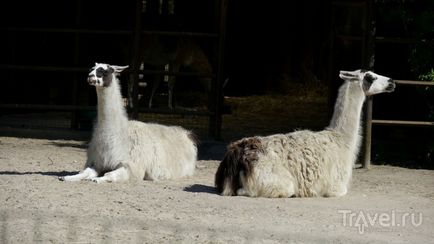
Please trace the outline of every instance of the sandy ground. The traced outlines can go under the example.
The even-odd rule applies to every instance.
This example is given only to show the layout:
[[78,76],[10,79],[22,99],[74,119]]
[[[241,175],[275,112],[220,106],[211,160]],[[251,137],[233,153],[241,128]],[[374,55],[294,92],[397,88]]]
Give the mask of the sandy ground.
[[223,197],[216,194],[213,187],[213,178],[218,162],[214,160],[199,160],[196,176],[191,178],[173,181],[100,184],[89,182],[70,183],[58,181],[57,176],[73,173],[81,169],[85,158],[86,143],[78,141],[26,139],[0,136],[0,243],[217,243],[434,243],[434,171],[416,170],[386,166],[374,166],[371,170],[355,169],[352,187],[348,195],[340,198],[275,199],[236,197]]

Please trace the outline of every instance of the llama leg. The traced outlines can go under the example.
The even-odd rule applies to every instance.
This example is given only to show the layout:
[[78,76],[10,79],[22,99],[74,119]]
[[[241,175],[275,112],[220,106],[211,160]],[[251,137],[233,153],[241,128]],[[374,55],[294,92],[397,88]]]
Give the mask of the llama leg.
[[295,195],[295,191],[294,186],[292,182],[289,182],[289,184],[285,186],[279,183],[273,184],[269,184],[264,186],[264,189],[261,189],[256,193],[250,191],[245,188],[239,188],[237,191],[237,195],[240,196],[244,196],[255,197],[257,196],[275,198],[286,198],[291,197]]
[[262,191],[265,196],[276,198],[285,198],[294,196],[296,192],[297,181],[294,178],[289,172],[282,168],[283,169],[273,170],[273,174],[262,174],[260,179],[263,181],[262,187]]
[[244,196],[251,197],[255,197],[255,195],[249,192],[244,188],[239,188],[236,193],[237,196]]
[[277,191],[276,197],[285,197],[285,198],[289,197],[293,197],[295,194],[295,187],[293,182],[292,181],[288,181],[287,183],[286,181],[286,185],[281,185],[280,188],[277,188],[281,191]]
[[347,190],[348,191],[346,186],[336,186],[330,190],[327,194],[324,195],[327,197],[338,197],[343,196],[347,194]]
[[110,182],[120,182],[127,181],[129,178],[129,173],[127,169],[127,168],[122,166],[122,167],[119,168],[115,170],[105,173],[104,176],[100,177],[93,178],[92,181],[97,183]]
[[79,173],[74,175],[66,176],[62,176],[58,178],[59,180],[64,181],[78,181],[86,179],[90,179],[94,178],[98,176],[98,174],[93,168],[89,168],[89,167]]
[[295,186],[291,176],[287,175],[277,174],[266,174],[258,173],[253,175],[254,178],[247,180],[246,179],[243,174],[240,174],[240,178],[243,187],[237,190],[237,195],[242,196],[259,197],[282,198],[291,197],[295,195]]
[[258,189],[254,186],[256,185],[249,183],[253,181],[251,181],[249,182],[243,171],[240,171],[240,180],[242,187],[238,189],[236,189],[236,195],[241,196],[256,197],[258,194]]
[[261,196],[273,198],[286,198],[291,197],[295,195],[295,190],[294,185],[292,181],[280,182],[275,182],[269,182],[266,186],[265,184],[263,190],[262,188]]

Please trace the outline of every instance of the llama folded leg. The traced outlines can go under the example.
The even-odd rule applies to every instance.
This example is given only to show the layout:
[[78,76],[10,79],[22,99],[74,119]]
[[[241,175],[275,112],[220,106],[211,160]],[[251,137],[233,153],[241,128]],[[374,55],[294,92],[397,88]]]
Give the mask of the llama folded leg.
[[126,167],[122,166],[123,167],[120,167],[115,170],[105,173],[104,176],[91,179],[92,181],[97,183],[110,182],[120,182],[127,181],[129,178],[129,173]]
[[261,171],[253,174],[249,180],[241,171],[240,176],[240,180],[243,186],[237,190],[237,196],[245,196],[256,197],[258,196],[276,198],[284,198],[291,197],[295,195],[295,186],[292,177],[288,175],[281,173],[267,173],[265,174]]
[[79,173],[74,175],[67,176],[63,176],[59,177],[59,180],[64,181],[79,181],[83,180],[92,179],[98,176],[98,174],[93,168],[89,168],[89,167]]
[[338,197],[346,195],[348,190],[346,185],[342,184],[340,185],[338,185],[332,186],[330,190],[324,195],[327,197]]

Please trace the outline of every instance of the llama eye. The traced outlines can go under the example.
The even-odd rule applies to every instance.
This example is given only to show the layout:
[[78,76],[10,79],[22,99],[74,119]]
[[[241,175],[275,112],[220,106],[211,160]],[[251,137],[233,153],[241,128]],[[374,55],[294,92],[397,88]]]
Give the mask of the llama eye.
[[368,74],[365,75],[364,79],[366,82],[371,84],[372,83],[378,78],[376,77],[375,77],[372,75],[368,73]]
[[101,67],[100,66],[97,70],[96,68],[96,72],[95,72],[97,77],[100,78],[103,76],[104,76],[106,71]]

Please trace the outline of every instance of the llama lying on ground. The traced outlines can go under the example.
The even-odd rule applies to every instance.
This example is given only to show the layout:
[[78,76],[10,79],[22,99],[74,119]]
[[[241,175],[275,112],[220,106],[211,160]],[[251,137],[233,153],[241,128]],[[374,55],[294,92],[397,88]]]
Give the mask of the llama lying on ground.
[[308,130],[298,131],[287,134],[280,134],[263,137],[257,137],[245,138],[230,144],[227,152],[216,173],[215,182],[218,192],[224,195],[239,195],[255,197],[283,197],[342,196],[346,194],[352,174],[352,169],[358,153],[360,138],[359,131],[362,106],[366,96],[393,91],[396,84],[389,78],[381,76],[369,71],[358,70],[353,72],[341,71],[339,76],[346,82],[340,87],[332,119],[329,126],[322,131],[314,132]]
[[84,170],[75,175],[60,177],[60,180],[68,181],[91,180],[97,182],[108,182],[125,181],[134,176],[135,178],[152,180],[167,179],[190,176],[194,173],[197,156],[197,149],[191,133],[179,127],[171,127],[155,124],[144,123],[136,121],[129,121],[121,97],[118,75],[129,66],[118,66],[96,63],[88,77],[88,83],[96,87],[98,102],[98,115],[92,138],[87,153],[87,160]]

